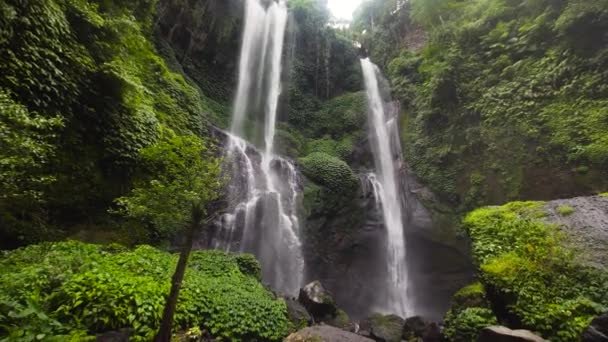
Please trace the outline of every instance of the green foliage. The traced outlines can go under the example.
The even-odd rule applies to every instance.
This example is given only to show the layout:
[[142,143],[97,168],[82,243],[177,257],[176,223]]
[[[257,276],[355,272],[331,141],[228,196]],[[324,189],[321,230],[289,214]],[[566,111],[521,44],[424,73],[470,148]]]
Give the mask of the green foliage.
[[[147,246],[141,246],[132,251],[74,242],[61,242],[36,245],[6,253],[0,263],[3,271],[0,275],[0,337],[23,340],[80,341],[91,339],[88,335],[124,327],[133,328],[133,341],[150,341],[158,327],[166,295],[170,285],[170,275],[175,267],[177,256],[168,254]],[[215,251],[192,253],[178,305],[175,321],[180,328],[199,327],[206,329],[216,337],[235,341],[256,339],[278,341],[288,333],[290,327],[284,301],[275,299],[253,276],[241,272],[239,259],[247,260],[249,267],[255,268],[251,256],[235,256]]]
[[603,193],[598,196],[602,197],[608,197],[608,193]]
[[[608,129],[605,112],[608,52],[597,32],[608,26],[608,12],[605,0],[582,1],[574,0],[549,1],[497,0],[468,1],[450,0],[412,1],[411,16],[429,32],[429,40],[422,52],[390,51],[396,57],[387,66],[395,92],[406,108],[407,119],[402,127],[406,157],[419,177],[443,199],[461,211],[467,211],[481,204],[501,203],[522,198],[548,198],[560,195],[553,185],[559,182],[572,195],[596,191],[605,187],[608,146],[604,132]],[[551,177],[545,182],[534,182],[540,177]],[[580,166],[585,166],[587,171],[581,175]],[[384,24],[378,30],[387,30]]]
[[118,212],[128,217],[135,218],[153,226],[156,233],[159,237],[164,238],[170,237],[184,227],[191,217],[192,211],[198,208],[204,208],[206,204],[217,198],[220,185],[219,180],[219,160],[215,158],[213,152],[209,147],[209,143],[195,136],[177,136],[167,131],[165,139],[140,151],[142,170],[149,174],[133,190],[130,196],[121,197],[115,201],[120,208]]
[[509,313],[517,317],[525,327],[539,332],[553,341],[569,341],[576,340],[588,323],[608,305],[608,275],[577,262],[574,251],[565,248],[562,236],[555,226],[544,223],[542,219],[545,215],[539,202],[514,202],[501,207],[492,207],[479,209],[469,214],[464,221],[473,242],[473,255],[480,267],[482,283],[495,289],[503,300]]
[[298,160],[304,174],[313,181],[329,189],[334,192],[344,195],[352,194],[358,188],[358,180],[350,167],[343,161],[337,158],[321,152],[316,152]]
[[334,140],[330,138],[326,137],[319,139],[309,141],[306,145],[306,150],[307,154],[318,152],[324,153],[338,158],[342,160],[348,160],[348,159],[354,148],[353,143],[353,138],[347,135],[339,141]]
[[0,153],[0,200],[13,200],[23,198],[36,201],[42,197],[42,188],[47,184],[53,181],[53,176],[44,172],[44,167],[54,155],[55,149],[53,138],[55,138],[63,123],[60,117],[47,118],[28,111],[27,108],[15,102],[10,95],[0,89],[0,142],[2,146]]
[[445,324],[443,334],[447,339],[448,341],[461,342],[476,341],[480,331],[487,326],[498,324],[496,318],[491,310],[487,308],[471,307],[458,312],[449,311],[445,319]]
[[354,93],[348,93],[334,98],[323,104],[321,110],[314,114],[312,120],[308,123],[314,136],[323,136],[328,135],[339,139],[344,135],[356,131],[361,130],[366,121],[366,100],[364,92],[358,92]]
[[[167,64],[158,54],[151,40],[153,22],[157,8],[157,0],[118,1],[74,0],[51,0],[31,1],[1,0],[0,5],[0,50],[7,52],[0,57],[2,120],[2,131],[20,128],[22,135],[2,132],[11,146],[1,158],[15,166],[13,188],[6,194],[26,191],[37,196],[36,206],[19,203],[0,203],[0,226],[9,228],[8,238],[26,242],[39,241],[52,233],[57,236],[67,234],[52,226],[50,222],[74,224],[85,222],[92,227],[108,224],[107,209],[115,198],[122,195],[131,187],[140,150],[156,142],[161,125],[174,130],[181,135],[200,134],[203,124],[203,113],[213,114],[224,109],[204,96],[181,75],[168,68]],[[47,232],[43,234],[32,233],[34,230]],[[25,232],[15,237],[15,231]],[[16,144],[30,144],[20,148]]]
[[235,257],[235,260],[238,265],[239,269],[243,274],[251,276],[258,280],[262,279],[261,267],[259,263],[252,254],[240,254]]
[[556,208],[556,210],[560,216],[569,216],[573,214],[576,210],[576,209],[568,205],[561,205]]

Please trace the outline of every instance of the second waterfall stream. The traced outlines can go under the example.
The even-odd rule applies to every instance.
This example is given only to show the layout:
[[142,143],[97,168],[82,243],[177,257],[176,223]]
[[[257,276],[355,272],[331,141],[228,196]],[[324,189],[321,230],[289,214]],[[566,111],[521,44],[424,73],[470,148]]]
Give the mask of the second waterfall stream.
[[272,287],[289,295],[296,295],[301,285],[304,267],[300,238],[300,226],[297,209],[298,198],[300,194],[298,174],[292,162],[275,155],[273,150],[278,103],[281,90],[281,69],[283,45],[288,15],[285,1],[271,2],[267,5],[258,0],[247,0],[245,6],[245,25],[240,57],[238,86],[234,106],[231,129],[228,139],[224,166],[231,175],[228,190],[230,213],[223,216],[221,223],[221,236],[215,239],[214,247],[227,250],[254,253],[262,265],[263,277]]
[[397,123],[397,111],[391,103],[383,100],[380,90],[379,77],[380,69],[367,58],[361,60],[361,65],[365,82],[368,105],[368,123],[371,146],[374,157],[375,173],[369,174],[366,180],[372,184],[375,198],[381,209],[387,234],[386,261],[388,277],[384,297],[377,299],[378,309],[390,313],[394,313],[406,318],[410,310],[408,296],[408,273],[406,261],[406,249],[404,229],[404,220],[402,208],[402,198],[398,176],[401,164],[401,158],[402,154]]

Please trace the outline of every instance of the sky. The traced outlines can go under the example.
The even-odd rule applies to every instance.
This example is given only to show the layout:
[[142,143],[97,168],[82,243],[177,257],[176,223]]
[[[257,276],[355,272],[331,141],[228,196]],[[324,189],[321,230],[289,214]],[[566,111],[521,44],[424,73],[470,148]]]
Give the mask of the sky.
[[348,19],[352,19],[352,15],[354,11],[360,4],[363,0],[328,0],[328,7],[336,17],[341,18]]

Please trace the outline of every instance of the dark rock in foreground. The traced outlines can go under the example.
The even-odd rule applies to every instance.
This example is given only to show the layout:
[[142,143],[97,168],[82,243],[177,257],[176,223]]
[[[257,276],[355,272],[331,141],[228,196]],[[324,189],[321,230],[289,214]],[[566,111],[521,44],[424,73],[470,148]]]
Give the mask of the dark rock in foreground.
[[608,311],[602,315],[594,319],[589,326],[585,330],[581,338],[581,342],[608,342]]
[[375,340],[381,342],[400,342],[402,338],[405,321],[404,319],[396,315],[389,315],[373,314],[368,320],[370,336]]
[[506,327],[502,326],[491,326],[483,329],[480,334],[477,342],[547,342],[546,340],[539,336],[527,330],[512,330]]
[[442,338],[440,329],[437,323],[428,321],[419,316],[416,316],[405,319],[405,324],[403,328],[403,334],[402,338],[407,341],[418,338],[425,342],[439,342]]
[[304,306],[314,319],[316,323],[319,322],[330,319],[336,316],[337,308],[332,295],[323,286],[319,281],[313,281],[300,290],[298,301]]
[[333,327],[325,325],[320,325],[316,326],[308,327],[292,334],[285,339],[285,342],[316,342],[320,341],[327,342],[374,342],[371,339],[349,332]]

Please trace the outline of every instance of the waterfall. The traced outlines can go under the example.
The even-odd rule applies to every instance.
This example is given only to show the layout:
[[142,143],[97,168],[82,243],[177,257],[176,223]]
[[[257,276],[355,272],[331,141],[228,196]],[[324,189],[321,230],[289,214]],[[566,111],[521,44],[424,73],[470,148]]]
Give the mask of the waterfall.
[[367,178],[382,212],[385,227],[387,231],[387,242],[386,255],[388,271],[387,288],[386,294],[379,304],[381,310],[397,314],[405,317],[409,313],[408,286],[408,274],[406,260],[405,239],[402,208],[402,198],[400,190],[400,183],[397,178],[398,172],[401,165],[401,147],[399,141],[399,135],[396,117],[397,111],[388,104],[384,102],[381,96],[378,78],[379,68],[368,59],[361,59],[361,65],[364,77],[369,108],[368,113],[368,122],[376,172],[371,174]]
[[[262,265],[262,277],[274,288],[294,296],[301,285],[304,266],[299,235],[298,202],[301,190],[299,176],[292,162],[273,154],[278,103],[281,91],[281,68],[283,44],[287,20],[287,9],[285,1],[271,2],[266,6],[259,0],[247,0],[245,7],[245,25],[241,50],[238,87],[234,103],[231,131],[228,135],[224,167],[225,173],[230,176],[228,187],[229,213],[223,216],[219,224],[219,230],[212,242],[213,247],[230,251],[249,252],[255,254]],[[246,125],[262,136],[257,145],[251,144],[246,140]]]

